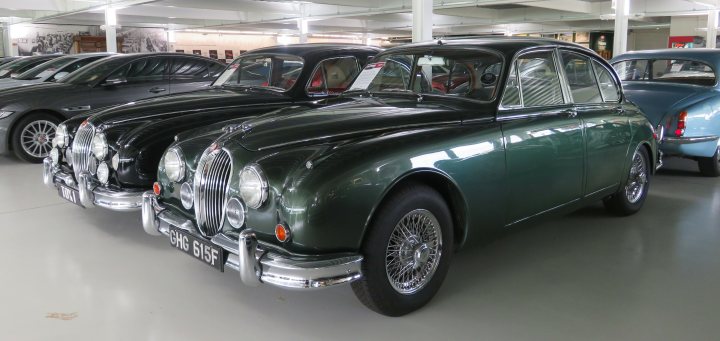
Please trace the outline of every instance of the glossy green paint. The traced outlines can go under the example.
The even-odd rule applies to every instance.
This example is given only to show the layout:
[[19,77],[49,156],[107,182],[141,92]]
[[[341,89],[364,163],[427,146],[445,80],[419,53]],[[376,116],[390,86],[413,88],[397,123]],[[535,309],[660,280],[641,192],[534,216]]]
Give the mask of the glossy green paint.
[[[287,253],[317,254],[348,251],[357,252],[376,211],[386,196],[405,181],[421,181],[435,187],[446,199],[453,213],[456,237],[459,244],[470,244],[493,232],[542,213],[575,207],[607,196],[617,191],[627,176],[631,157],[637,147],[647,148],[655,166],[657,151],[652,128],[640,111],[630,103],[606,103],[580,106],[567,104],[545,109],[497,110],[497,103],[467,103],[452,99],[426,99],[418,101],[417,96],[399,95],[341,98],[335,104],[312,110],[282,110],[245,122],[246,128],[222,136],[214,141],[231,155],[233,165],[228,197],[237,196],[239,172],[247,165],[256,164],[261,167],[269,183],[269,198],[258,210],[247,209],[246,227],[253,229],[262,241],[274,244]],[[178,144],[191,164],[187,171],[192,172],[207,139],[191,139]],[[168,183],[161,168],[158,178],[167,190],[159,200],[179,207],[179,186]],[[291,241],[282,244],[274,238],[274,228],[280,222],[291,229]],[[226,234],[236,235],[237,231],[225,223],[223,229]],[[563,111],[573,108],[577,111],[577,117],[571,117]],[[192,220],[192,212],[184,213]]]

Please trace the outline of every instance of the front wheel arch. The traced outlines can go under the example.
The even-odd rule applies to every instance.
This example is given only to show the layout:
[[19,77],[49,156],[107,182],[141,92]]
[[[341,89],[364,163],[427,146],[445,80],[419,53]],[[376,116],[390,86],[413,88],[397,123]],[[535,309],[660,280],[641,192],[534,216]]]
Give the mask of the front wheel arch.
[[15,146],[13,144],[13,136],[17,128],[17,124],[25,117],[29,115],[40,114],[48,114],[55,117],[61,122],[65,121],[67,118],[61,114],[57,112],[52,110],[39,109],[23,113],[14,118],[13,122],[8,129],[8,133],[6,136],[6,144],[8,147],[8,151],[13,151]]
[[442,196],[451,212],[454,229],[454,246],[457,250],[463,245],[466,239],[468,231],[467,205],[463,193],[459,190],[459,186],[446,174],[434,169],[419,169],[406,173],[399,177],[388,186],[382,194],[379,201],[374,205],[363,227],[363,244],[367,236],[368,229],[372,224],[378,210],[389,197],[393,193],[400,188],[410,183],[417,183],[429,186],[438,192]]

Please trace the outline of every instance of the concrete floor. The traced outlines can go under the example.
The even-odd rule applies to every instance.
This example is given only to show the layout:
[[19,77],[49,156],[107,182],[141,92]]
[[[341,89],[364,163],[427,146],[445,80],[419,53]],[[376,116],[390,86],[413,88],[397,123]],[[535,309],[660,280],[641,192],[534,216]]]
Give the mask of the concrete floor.
[[423,309],[403,318],[389,318],[373,313],[358,302],[348,286],[310,292],[291,292],[267,286],[256,288],[242,286],[234,272],[222,274],[170,248],[165,238],[147,236],[140,227],[139,214],[123,214],[97,210],[84,210],[61,201],[54,192],[41,185],[41,166],[24,164],[9,157],[0,157],[0,226],[2,245],[0,252],[0,340],[230,340],[261,339],[315,339],[540,340],[716,340],[720,334],[720,179],[700,178],[693,163],[670,159],[665,170],[655,178],[644,210],[630,218],[606,216],[600,204],[501,236],[482,248],[465,250],[457,255],[444,285],[433,301]]

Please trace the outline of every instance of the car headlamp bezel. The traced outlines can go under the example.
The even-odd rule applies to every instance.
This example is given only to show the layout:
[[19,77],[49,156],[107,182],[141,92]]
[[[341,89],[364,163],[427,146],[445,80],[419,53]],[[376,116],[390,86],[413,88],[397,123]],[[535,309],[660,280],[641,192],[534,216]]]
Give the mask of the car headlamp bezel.
[[91,146],[92,152],[96,159],[100,161],[104,160],[108,156],[109,148],[105,134],[101,133],[96,133],[93,137],[91,142]]
[[238,191],[246,206],[252,209],[258,209],[264,204],[268,197],[269,187],[267,179],[259,165],[253,164],[243,168],[240,173],[240,181]]
[[[175,182],[180,182],[184,180],[185,176],[185,162],[184,156],[180,149],[176,147],[171,147],[165,154],[163,158],[163,165],[165,173],[169,180]],[[171,158],[177,158],[174,160]],[[169,161],[174,163],[169,163]]]

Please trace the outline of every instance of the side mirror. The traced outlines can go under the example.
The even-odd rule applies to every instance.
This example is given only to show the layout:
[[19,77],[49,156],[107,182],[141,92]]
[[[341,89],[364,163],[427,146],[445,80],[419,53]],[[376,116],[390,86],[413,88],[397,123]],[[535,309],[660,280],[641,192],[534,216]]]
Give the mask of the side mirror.
[[123,77],[121,78],[113,78],[105,80],[101,85],[105,87],[115,86],[127,83],[127,79]]
[[56,73],[53,78],[55,80],[59,80],[65,77],[70,73],[68,72],[61,71],[61,72]]

